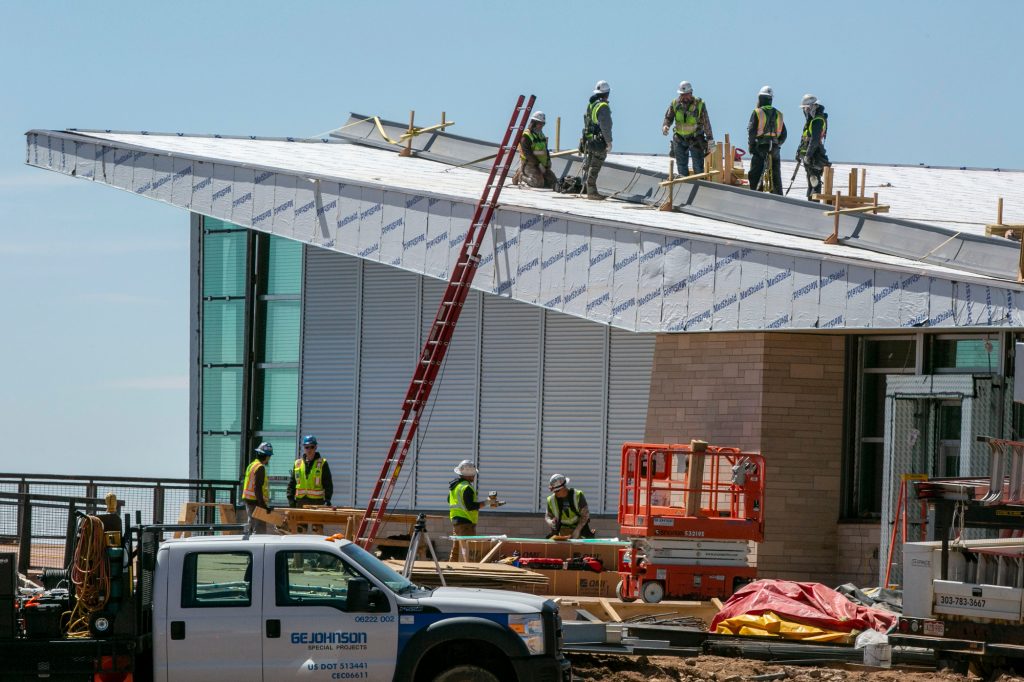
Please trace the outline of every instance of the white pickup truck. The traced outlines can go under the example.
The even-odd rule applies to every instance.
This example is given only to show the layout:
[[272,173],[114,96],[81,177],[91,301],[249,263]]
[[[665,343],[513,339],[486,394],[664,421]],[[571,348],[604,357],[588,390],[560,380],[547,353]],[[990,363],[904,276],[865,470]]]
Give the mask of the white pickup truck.
[[[92,670],[103,668],[105,682],[152,679],[162,682],[317,680],[564,681],[571,679],[570,664],[560,651],[561,623],[555,603],[539,597],[507,591],[449,588],[427,589],[416,586],[354,543],[317,536],[225,535],[148,542],[142,528],[135,593],[131,607],[112,617],[115,625],[100,622],[108,631],[89,640],[0,641],[0,656],[8,673],[23,679],[93,679],[92,674],[82,676],[67,659],[91,659]],[[117,620],[134,618],[134,628]]]

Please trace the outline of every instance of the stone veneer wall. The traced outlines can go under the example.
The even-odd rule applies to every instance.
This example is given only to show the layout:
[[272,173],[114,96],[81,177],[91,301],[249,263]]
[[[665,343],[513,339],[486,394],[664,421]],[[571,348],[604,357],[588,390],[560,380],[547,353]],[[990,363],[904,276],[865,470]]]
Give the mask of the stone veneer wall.
[[767,459],[766,537],[759,549],[759,570],[766,577],[834,583],[840,554],[839,509],[843,420],[844,338],[837,335],[769,333],[720,333],[716,334],[662,334],[657,338],[645,439],[649,442],[686,442],[697,437],[712,443],[760,451]]

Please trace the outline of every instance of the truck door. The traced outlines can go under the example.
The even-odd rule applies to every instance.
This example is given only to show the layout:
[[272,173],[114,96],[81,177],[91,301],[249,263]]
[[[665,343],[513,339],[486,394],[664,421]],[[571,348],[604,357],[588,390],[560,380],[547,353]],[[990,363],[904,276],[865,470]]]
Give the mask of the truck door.
[[166,659],[154,663],[166,665],[166,679],[170,682],[220,682],[241,678],[249,682],[263,680],[261,615],[263,591],[259,587],[263,581],[263,547],[254,543],[242,549],[218,550],[201,549],[185,552],[181,564],[169,574],[165,628],[153,635],[164,638]]
[[263,656],[265,680],[307,679],[314,680],[391,680],[394,674],[397,654],[397,614],[393,594],[384,588],[383,600],[375,607],[364,607],[359,612],[350,608],[348,585],[354,579],[365,579],[345,558],[329,550],[296,549],[267,550],[264,569],[268,579],[264,587],[264,625]]

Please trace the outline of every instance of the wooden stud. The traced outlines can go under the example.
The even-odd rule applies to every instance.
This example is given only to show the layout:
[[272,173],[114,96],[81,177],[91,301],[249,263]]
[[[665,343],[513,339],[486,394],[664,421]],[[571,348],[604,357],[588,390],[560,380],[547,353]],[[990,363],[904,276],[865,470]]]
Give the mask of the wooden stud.
[[399,154],[400,156],[407,157],[412,156],[412,144],[414,128],[414,118],[415,114],[414,110],[410,110],[409,124],[407,132],[408,137],[406,145]]
[[838,244],[838,232],[840,213],[839,215],[840,207],[840,197],[841,193],[840,191],[836,191],[834,199],[834,217],[833,232],[823,242],[827,244]]
[[860,168],[860,196],[866,196],[866,168]]
[[734,161],[734,149],[731,143],[729,134],[726,132],[722,157],[722,168],[723,174],[721,177],[723,182],[729,185],[733,185]]
[[555,143],[555,148],[556,152],[560,151],[560,135],[561,121],[560,116],[556,118]]
[[848,187],[848,196],[857,196],[857,168],[851,168],[849,176]]
[[[874,206],[873,214],[877,214],[879,207],[878,198],[878,194],[876,191],[873,195],[873,208]],[[863,174],[862,179],[863,181]],[[862,186],[863,188],[863,183]]]
[[670,184],[668,186],[669,191],[668,198],[659,208],[659,211],[669,212],[673,211],[674,197],[673,185],[674,175],[674,166],[675,160],[670,156],[669,161],[668,180]]
[[497,553],[504,543],[500,540],[497,540],[495,545],[484,556],[479,563],[487,563],[491,561]]
[[663,187],[675,184],[681,184],[697,180],[701,180],[713,178],[715,176],[720,175],[720,171],[712,170],[699,174],[683,176],[676,178],[660,182],[659,185]]
[[999,197],[997,204],[997,220],[996,225],[1003,225],[1003,197]]
[[1019,257],[1018,261],[1017,282],[1024,282],[1024,239],[1022,239],[1020,243]]
[[824,181],[823,194],[828,196],[833,194],[833,166],[826,166],[824,176],[825,176]]
[[891,206],[883,205],[868,204],[861,206],[842,208],[835,210],[823,211],[823,215],[827,216],[831,216],[862,213],[875,213],[888,212]]

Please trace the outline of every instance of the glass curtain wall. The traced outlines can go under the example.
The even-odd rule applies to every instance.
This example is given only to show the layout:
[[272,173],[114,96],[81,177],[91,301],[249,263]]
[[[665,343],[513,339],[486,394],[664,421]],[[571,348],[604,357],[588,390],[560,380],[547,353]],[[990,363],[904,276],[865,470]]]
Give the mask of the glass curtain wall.
[[203,478],[240,480],[254,448],[263,440],[273,444],[276,456],[271,461],[271,496],[274,504],[284,504],[284,490],[297,450],[299,362],[301,338],[302,243],[269,235],[251,234],[245,228],[204,216],[202,231],[201,372],[200,443],[200,473]]
[[303,270],[303,244],[275,236],[259,235],[257,241],[256,307],[254,313],[254,361],[252,404],[253,442],[266,441],[273,445],[275,453],[270,465],[272,496],[276,503],[284,504],[284,489],[297,454],[298,438],[297,430],[298,416],[299,367],[301,336],[301,297]]

